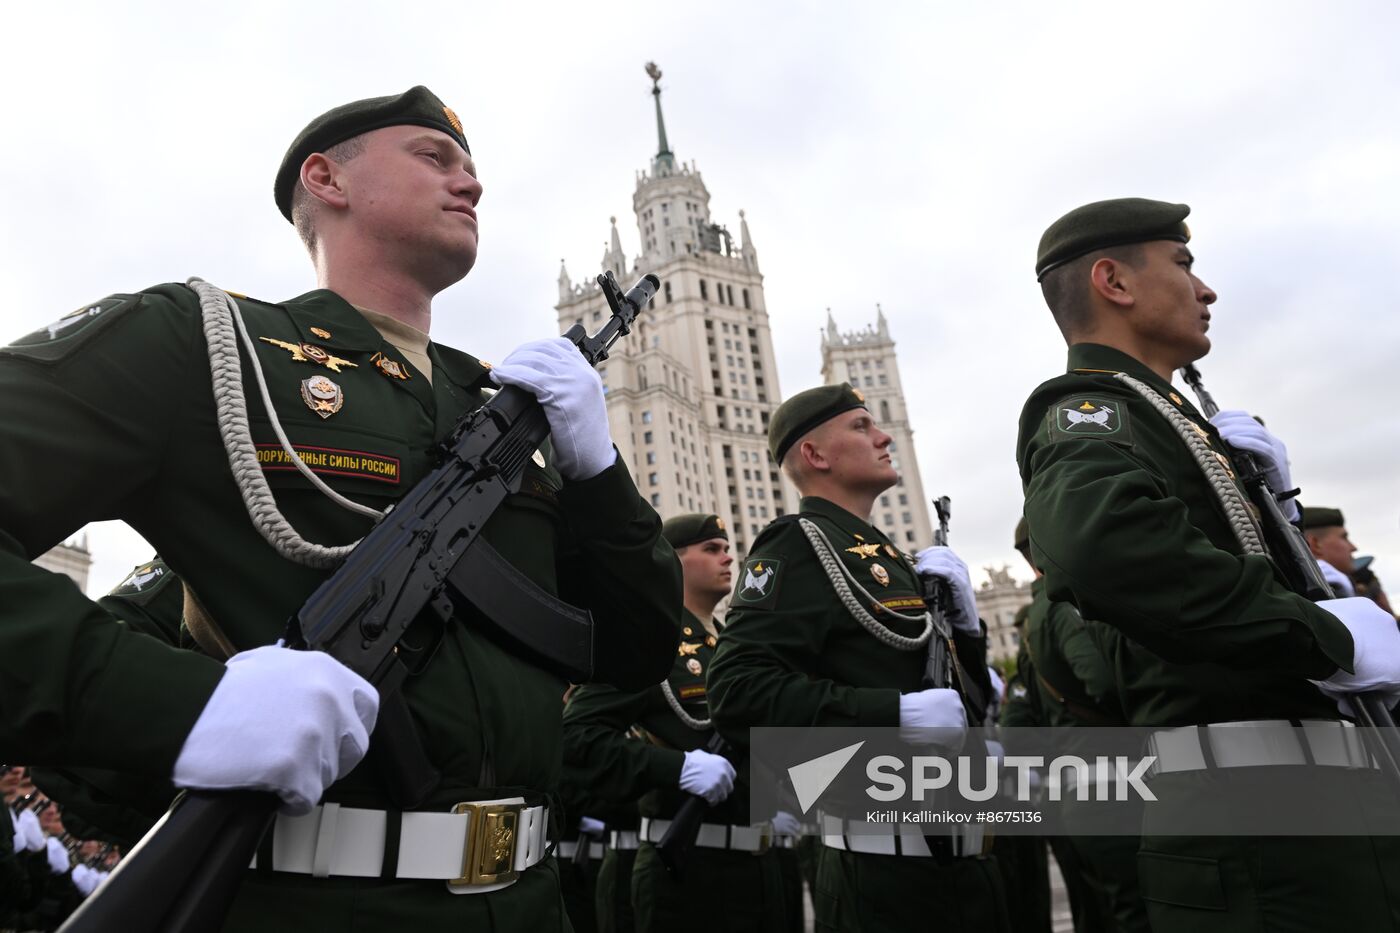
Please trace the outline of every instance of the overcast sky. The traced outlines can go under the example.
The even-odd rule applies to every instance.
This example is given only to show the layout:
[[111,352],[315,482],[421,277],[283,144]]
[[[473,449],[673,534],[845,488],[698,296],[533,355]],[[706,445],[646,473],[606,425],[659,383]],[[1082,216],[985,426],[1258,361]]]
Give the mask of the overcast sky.
[[[1064,351],[1031,272],[1039,233],[1061,213],[1088,200],[1131,195],[1189,202],[1198,274],[1219,293],[1203,373],[1217,401],[1261,414],[1288,445],[1305,501],[1344,508],[1353,538],[1400,592],[1400,428],[1396,372],[1400,335],[1400,57],[1394,52],[1400,6],[1382,3],[933,3],[479,4],[449,3],[228,4],[208,13],[191,4],[29,3],[10,11],[0,82],[7,90],[0,164],[0,253],[8,293],[0,311],[0,339],[10,340],[102,295],[198,275],[233,290],[276,301],[315,286],[303,250],[271,200],[272,176],[289,140],[314,115],[342,102],[427,84],[462,116],[484,186],[481,257],[473,274],[438,299],[433,337],[489,359],[553,330],[559,258],[577,281],[597,273],[611,214],[619,217],[625,250],[639,252],[630,196],[656,145],[646,60],[662,66],[668,136],[679,159],[695,160],[711,193],[712,218],[736,231],[745,208],[765,280],[784,394],[819,382],[819,332],[829,306],[843,330],[865,326],[879,301],[894,333],[927,492],[954,498],[953,543],[972,566],[1006,562],[1025,575],[1010,542],[1022,499],[1013,454],[1019,408],[1033,386],[1063,369]],[[94,525],[92,592],[103,593],[149,552],[131,531]]]

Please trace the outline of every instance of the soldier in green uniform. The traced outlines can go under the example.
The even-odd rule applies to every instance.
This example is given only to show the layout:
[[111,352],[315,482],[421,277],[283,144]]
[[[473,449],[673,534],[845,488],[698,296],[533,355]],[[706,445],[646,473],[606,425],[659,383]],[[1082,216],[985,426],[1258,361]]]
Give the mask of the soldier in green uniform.
[[[1024,518],[1017,534],[1025,532],[1024,547],[1019,547],[1035,574],[1022,644],[1027,656],[1028,674],[1027,689],[1035,693],[1042,726],[1063,729],[1129,725],[1120,705],[1111,660],[1121,635],[1107,626],[1083,618],[1072,605],[1047,598],[1044,579],[1030,553],[1029,533]],[[1056,852],[1069,885],[1079,887],[1077,929],[1082,915],[1087,927],[1127,933],[1145,933],[1148,929],[1146,910],[1138,889],[1136,863],[1137,837],[1075,834],[1079,803],[1077,796],[1068,793],[1059,805],[1063,825],[1070,834],[1058,839]],[[1056,751],[1074,752],[1075,742],[1062,737]]]
[[[1338,719],[1337,699],[1348,692],[1400,686],[1400,638],[1392,619],[1364,599],[1337,599],[1315,604],[1285,588],[1265,553],[1241,488],[1230,445],[1253,452],[1280,493],[1292,489],[1284,446],[1244,412],[1222,412],[1209,422],[1171,383],[1174,370],[1204,356],[1211,346],[1206,334],[1215,295],[1194,273],[1185,206],[1136,198],[1083,205],[1050,225],[1041,241],[1036,269],[1047,302],[1069,346],[1068,372],[1037,387],[1023,409],[1017,446],[1035,563],[1045,574],[1045,593],[1124,634],[1114,658],[1120,701],[1132,725],[1194,728],[1176,734],[1200,744],[1202,756],[1188,763],[1164,754],[1155,781],[1179,799],[1218,801],[1221,786],[1244,793],[1278,779],[1272,766],[1316,750],[1230,755],[1225,768],[1213,752],[1229,745],[1224,721]],[[1391,929],[1400,923],[1400,899],[1393,894],[1400,853],[1394,838],[1185,837],[1156,832],[1162,809],[1148,805],[1138,862],[1140,883],[1153,931]],[[1360,807],[1387,794],[1375,769],[1336,769],[1340,793]],[[1196,763],[1215,758],[1222,777]]]
[[[0,751],[26,761],[107,767],[193,787],[259,787],[282,795],[287,808],[273,827],[272,852],[246,877],[225,927],[237,930],[449,929],[542,931],[566,926],[546,833],[560,758],[562,678],[498,635],[467,605],[444,625],[429,612],[410,629],[408,646],[424,649],[403,690],[417,730],[442,779],[419,809],[401,814],[376,768],[359,762],[378,711],[375,690],[325,655],[273,647],[291,615],[377,517],[437,463],[439,442],[463,415],[484,403],[494,373],[485,363],[428,339],[433,297],[466,275],[476,258],[479,183],[457,115],[424,87],[349,104],[317,117],[292,143],[275,178],[275,201],[310,249],[320,288],[280,304],[230,296],[196,281],[110,296],[0,350],[0,678],[12,692],[0,728]],[[601,382],[571,345],[558,338],[526,344],[494,370],[496,382],[520,386],[540,399],[553,431],[523,479],[485,526],[484,536],[504,558],[546,590],[593,611],[596,677],[629,688],[654,683],[668,671],[676,646],[680,571],[654,512],[638,494],[609,439]],[[91,519],[123,518],[156,547],[190,590],[210,629],[237,652],[226,664],[119,625],[66,580],[27,563]],[[517,831],[496,839],[514,869],[491,881],[464,864],[464,840],[483,837],[490,823],[460,804],[492,807],[515,818]]]
[[[771,523],[755,541],[738,578],[709,681],[712,711],[722,733],[738,744],[746,741],[748,728],[759,726],[863,726],[937,730],[952,744],[960,743],[967,725],[964,697],[954,688],[921,686],[932,623],[921,594],[920,572],[946,579],[955,595],[950,609],[959,685],[975,684],[979,697],[988,697],[985,632],[979,620],[966,568],[948,548],[929,548],[915,562],[868,521],[875,498],[898,481],[888,450],[890,439],[875,423],[859,392],[847,384],[809,389],[790,398],[774,413],[769,432],[770,452],[802,494],[800,513]],[[956,837],[897,836],[893,825],[885,836],[846,833],[843,826],[824,834],[813,895],[818,930],[856,931],[964,930],[985,933],[1005,927],[1000,881],[993,860],[981,856],[981,845]]]
[[[782,878],[776,851],[770,849],[767,828],[750,825],[747,786],[727,759],[704,749],[714,732],[708,717],[706,675],[720,633],[712,611],[728,592],[732,577],[728,534],[717,515],[692,513],[667,519],[662,532],[676,550],[682,566],[685,591],[682,637],[669,677],[640,693],[587,684],[575,692],[565,714],[566,760],[582,774],[593,796],[618,803],[640,800],[640,844],[631,881],[636,930],[648,933],[676,930],[770,931],[783,929],[785,913]],[[668,873],[655,848],[681,805],[692,794],[703,797],[711,806],[680,878]]]

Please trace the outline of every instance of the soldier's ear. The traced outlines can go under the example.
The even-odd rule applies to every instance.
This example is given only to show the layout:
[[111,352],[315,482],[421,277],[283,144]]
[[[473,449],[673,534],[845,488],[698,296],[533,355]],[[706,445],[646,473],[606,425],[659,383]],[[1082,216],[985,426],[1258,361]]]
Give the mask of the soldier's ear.
[[1107,257],[1103,257],[1094,262],[1090,269],[1089,278],[1091,292],[1114,305],[1125,309],[1133,306],[1135,300],[1127,281],[1131,268],[1122,261]]
[[302,164],[300,175],[301,184],[312,197],[334,208],[344,208],[348,203],[345,187],[345,180],[339,164],[323,153],[311,153]]
[[813,471],[824,472],[830,469],[830,462],[826,457],[811,440],[802,440],[795,450],[799,457],[800,470],[805,473]]

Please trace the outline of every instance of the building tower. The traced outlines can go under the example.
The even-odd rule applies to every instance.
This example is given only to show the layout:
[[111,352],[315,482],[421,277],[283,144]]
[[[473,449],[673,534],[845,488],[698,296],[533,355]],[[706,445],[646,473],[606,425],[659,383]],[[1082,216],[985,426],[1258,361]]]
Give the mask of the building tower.
[[66,574],[83,592],[87,591],[92,561],[86,531],[78,537],[59,545],[36,558],[33,563],[52,572]]
[[[612,434],[641,491],[664,518],[682,512],[712,511],[725,521],[735,554],[744,555],[760,530],[773,518],[796,509],[796,497],[767,452],[767,428],[772,412],[781,401],[771,335],[756,251],[742,210],[738,241],[710,216],[708,191],[694,163],[679,163],[670,148],[661,107],[660,69],[648,62],[647,73],[652,80],[658,147],[647,171],[637,172],[633,203],[642,253],[628,263],[614,216],[601,267],[615,275],[624,289],[639,275],[652,271],[662,280],[662,290],[602,368]],[[592,283],[575,285],[561,261],[557,314],[561,332],[578,321],[594,331],[609,312],[599,289]]]
[[914,551],[932,544],[932,529],[899,374],[894,342],[890,336],[886,319],[877,304],[877,323],[861,331],[840,333],[829,309],[821,343],[823,384],[830,385],[848,382],[864,394],[868,407],[880,428],[893,437],[889,448],[894,466],[900,475],[900,483],[881,495],[875,504],[871,522],[905,550]]

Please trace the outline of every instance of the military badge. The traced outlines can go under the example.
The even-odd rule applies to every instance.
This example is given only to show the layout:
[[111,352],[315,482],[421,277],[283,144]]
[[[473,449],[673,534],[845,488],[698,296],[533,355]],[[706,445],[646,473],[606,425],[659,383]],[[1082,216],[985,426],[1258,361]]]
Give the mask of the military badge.
[[714,648],[717,644],[717,640],[715,636],[710,635],[706,637],[705,642],[706,646]]
[[697,654],[700,646],[698,643],[688,642],[681,641],[678,647],[678,656],[685,657]]
[[444,115],[450,125],[455,129],[458,134],[464,134],[463,126],[460,120],[453,110],[445,104],[442,108]]
[[164,567],[152,564],[148,564],[133,570],[119,586],[119,590],[129,589],[140,593],[148,585],[157,581],[165,575],[166,571]]
[[355,368],[359,365],[335,356],[322,348],[308,343],[292,343],[268,337],[260,337],[259,340],[286,350],[291,353],[293,362],[310,362],[325,366],[333,372],[340,372],[342,367]]
[[325,419],[338,412],[343,407],[344,397],[341,387],[325,376],[317,375],[301,381],[301,397],[309,409]]
[[852,387],[852,393],[858,401],[863,402],[865,401],[865,397],[863,393],[858,389]]
[[715,522],[716,528],[720,531],[725,531],[726,529],[725,524],[722,518],[716,517]]
[[735,596],[735,602],[740,605],[756,607],[770,607],[775,599],[779,584],[780,561],[759,558],[747,560],[739,577],[739,581]]
[[371,361],[382,374],[393,379],[407,380],[412,377],[406,366],[394,360],[389,359],[381,352],[377,352],[371,357]]
[[703,671],[703,667],[701,663],[698,659],[692,658],[686,662],[686,669],[693,675],[699,676]]
[[871,543],[862,543],[845,549],[846,552],[855,554],[859,556],[863,559],[867,559],[878,555],[880,551],[880,545]]
[[1098,437],[1111,438],[1122,443],[1131,443],[1127,430],[1127,417],[1124,404],[1115,399],[1081,397],[1071,397],[1054,405],[1048,413],[1051,440],[1061,440],[1072,437]]
[[1175,404],[1179,406],[1183,405],[1183,399],[1178,394],[1174,392],[1170,392],[1168,396],[1173,402]]
[[682,631],[685,636],[692,636],[693,632],[692,628],[688,627],[683,627]]
[[871,574],[877,582],[883,586],[889,586],[890,578],[888,571],[882,565],[875,563],[870,565]]
[[899,559],[899,553],[890,543],[883,546],[886,553],[891,559]]
[[309,329],[312,334],[322,339],[330,339],[332,335],[330,331],[320,327],[311,327]]

